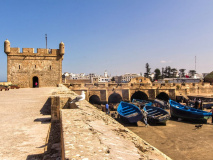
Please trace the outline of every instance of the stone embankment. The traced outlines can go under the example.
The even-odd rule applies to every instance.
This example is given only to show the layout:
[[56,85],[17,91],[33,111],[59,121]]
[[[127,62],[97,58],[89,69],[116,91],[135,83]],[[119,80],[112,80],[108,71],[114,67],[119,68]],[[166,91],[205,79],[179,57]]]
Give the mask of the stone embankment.
[[64,87],[65,86],[60,86],[51,98],[52,117],[52,121],[61,121],[61,137],[62,159],[69,160],[75,160],[79,159],[88,160],[118,159],[127,160],[133,160],[140,159],[149,160],[147,159],[169,160],[170,158],[143,140],[135,134],[126,128],[111,117],[100,111],[95,107],[85,100],[72,104],[68,103],[78,95]]

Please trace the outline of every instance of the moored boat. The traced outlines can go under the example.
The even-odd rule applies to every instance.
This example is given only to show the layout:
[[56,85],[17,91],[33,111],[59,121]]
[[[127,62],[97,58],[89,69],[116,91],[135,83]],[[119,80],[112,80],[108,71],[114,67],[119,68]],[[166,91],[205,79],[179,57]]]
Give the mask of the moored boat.
[[138,99],[133,99],[132,102],[138,102],[145,103],[149,103],[151,101]]
[[176,102],[172,100],[169,100],[170,106],[170,113],[172,117],[176,118],[180,118],[194,120],[201,120],[206,122],[208,118],[209,119],[212,115],[212,113],[210,112],[208,112],[201,110],[189,107]]
[[147,116],[148,123],[162,123],[166,124],[166,122],[169,118],[170,120],[170,116],[168,112],[161,108],[152,106],[152,102],[151,102],[147,104],[146,104],[143,109],[148,113]]
[[132,101],[132,105],[133,104],[137,106],[141,109],[148,103],[150,102],[150,101],[138,99],[133,99]]
[[152,105],[156,107],[158,107],[164,109],[168,109],[168,106],[166,101],[158,99],[156,99],[154,100]]
[[133,104],[132,104],[125,102],[121,101],[119,105],[118,106],[117,111],[121,117],[125,118],[126,119],[131,123],[134,123],[141,120],[142,119],[142,115],[141,111],[138,107]]

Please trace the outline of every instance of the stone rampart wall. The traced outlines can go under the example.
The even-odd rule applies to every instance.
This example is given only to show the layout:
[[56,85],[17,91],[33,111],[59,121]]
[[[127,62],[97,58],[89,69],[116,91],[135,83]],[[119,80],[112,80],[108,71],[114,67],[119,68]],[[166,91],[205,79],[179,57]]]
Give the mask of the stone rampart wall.
[[32,87],[33,85],[33,78],[34,76],[38,77],[39,81],[39,87],[43,87],[56,86],[60,83],[60,76],[58,76],[60,73],[60,61],[56,61],[56,59],[54,58],[48,58],[44,60],[40,58],[31,57],[33,58],[15,57],[10,57],[8,60],[9,69],[8,74],[10,80],[13,84],[17,84],[21,87]]
[[[80,159],[127,159],[131,160],[136,159],[145,159],[143,160],[154,159],[169,160],[171,159],[157,149],[146,142],[139,137],[128,129],[126,128],[111,117],[100,111],[95,107],[85,100],[78,102],[76,102],[74,106],[70,106],[69,102],[77,96],[77,94],[69,90],[64,86],[60,86],[57,91],[54,92],[51,101],[52,121],[56,120],[61,122],[61,138],[62,158],[63,160]],[[74,109],[67,109],[72,108]]]
[[[86,100],[90,100],[88,99],[93,95],[97,95],[100,99],[102,101],[106,102],[111,94],[115,93],[119,94],[122,98],[122,99],[126,101],[130,101],[133,94],[138,91],[143,92],[147,95],[149,99],[155,99],[157,95],[158,95],[162,92],[166,93],[169,97],[171,99],[176,99],[176,96],[189,95],[187,96],[194,95],[209,96],[213,96],[213,86],[208,83],[201,82],[199,83],[168,83],[162,84],[154,83],[150,84],[136,83],[124,83],[126,84],[119,83],[121,84],[114,83],[102,84],[102,85],[90,83],[82,83],[68,84],[70,83],[64,84],[69,88],[77,93],[79,93],[83,90],[87,92]],[[104,93],[103,95],[101,94]]]
[[58,86],[56,85],[60,83],[60,74],[61,60],[57,60],[56,57],[36,57],[8,56],[8,78],[13,84],[17,84],[21,87],[32,87],[33,85],[33,78],[34,76],[38,77],[39,83],[39,87]]

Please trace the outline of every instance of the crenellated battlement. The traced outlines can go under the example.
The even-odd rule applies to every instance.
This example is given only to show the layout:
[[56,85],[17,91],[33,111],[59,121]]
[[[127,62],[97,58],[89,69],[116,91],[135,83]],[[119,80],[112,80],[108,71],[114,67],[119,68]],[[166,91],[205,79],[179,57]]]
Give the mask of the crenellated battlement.
[[34,53],[34,48],[22,48],[22,53]]
[[64,50],[64,44],[62,41],[59,45],[59,49],[49,49],[41,48],[37,48],[37,52],[36,54],[34,48],[22,48],[22,52],[20,52],[20,48],[14,47],[16,48],[12,48],[11,49],[9,40],[6,40],[4,43],[4,50],[7,55],[24,56],[48,56],[52,57],[53,56],[57,56],[58,58],[62,58],[63,60]]
[[10,52],[7,53],[17,54],[20,53],[20,48],[10,48]]
[[35,52],[34,48],[22,48],[22,52],[20,52],[20,48],[10,48],[10,52],[6,53],[9,55],[19,55],[30,56],[34,55],[32,56],[56,56],[60,55],[61,57],[60,50],[58,49],[49,49],[41,48],[37,48],[37,52]]

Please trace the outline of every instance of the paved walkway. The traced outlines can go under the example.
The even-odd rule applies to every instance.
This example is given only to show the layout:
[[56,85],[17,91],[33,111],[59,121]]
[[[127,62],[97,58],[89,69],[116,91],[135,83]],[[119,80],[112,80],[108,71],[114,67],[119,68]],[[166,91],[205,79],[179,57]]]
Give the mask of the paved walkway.
[[[26,88],[22,89],[13,90],[5,91],[0,91],[0,136],[1,134],[0,143],[0,159],[3,160],[22,160],[26,159],[28,160],[33,159],[33,155],[40,154],[44,153],[44,145],[50,123],[50,115],[43,115],[43,109],[48,106],[45,104],[48,98],[51,94],[54,88]],[[40,112],[42,108],[42,113]]]

